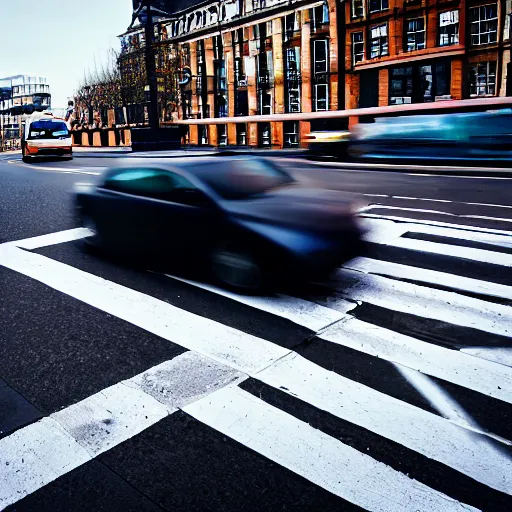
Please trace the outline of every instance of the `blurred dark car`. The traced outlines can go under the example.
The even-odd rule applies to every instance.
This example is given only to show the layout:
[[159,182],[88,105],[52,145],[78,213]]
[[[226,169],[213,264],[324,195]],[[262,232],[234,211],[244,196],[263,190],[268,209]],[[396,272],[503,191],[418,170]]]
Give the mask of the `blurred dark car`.
[[375,159],[445,161],[493,161],[510,162],[512,158],[512,112],[509,108],[501,111],[491,112],[403,116],[376,119],[374,123],[360,124],[354,128],[348,151],[349,156],[356,159]]
[[304,188],[280,168],[263,159],[252,157],[199,157],[195,158],[144,161],[132,159],[105,173],[97,185],[77,185],[74,195],[81,223],[95,233],[87,242],[129,257],[156,257],[161,261],[191,264],[208,269],[217,281],[228,287],[256,291],[275,279],[293,275],[304,280],[327,274],[345,261],[359,254],[361,247],[361,231],[353,214],[353,203],[341,200],[338,192]]

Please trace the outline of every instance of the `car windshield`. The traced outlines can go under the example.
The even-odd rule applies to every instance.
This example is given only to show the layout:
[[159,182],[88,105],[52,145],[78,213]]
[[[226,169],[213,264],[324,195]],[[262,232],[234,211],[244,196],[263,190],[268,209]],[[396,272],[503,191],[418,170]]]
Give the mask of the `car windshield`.
[[66,123],[61,121],[49,120],[39,120],[30,124],[28,138],[29,140],[40,139],[53,139],[61,137],[69,137],[69,132]]
[[265,161],[254,159],[231,159],[205,164],[200,164],[192,172],[201,179],[218,194],[225,199],[231,200],[249,198],[267,192],[280,186],[294,182],[293,178],[285,172]]

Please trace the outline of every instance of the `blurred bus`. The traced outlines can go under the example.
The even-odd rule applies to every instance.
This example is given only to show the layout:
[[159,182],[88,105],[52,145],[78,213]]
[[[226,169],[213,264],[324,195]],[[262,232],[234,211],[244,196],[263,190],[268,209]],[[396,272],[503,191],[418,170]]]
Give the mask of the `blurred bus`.
[[489,160],[512,161],[512,110],[508,109],[494,112],[488,112],[406,116],[377,118],[373,123],[361,123],[354,127],[348,150],[349,156],[356,159],[435,160],[440,161],[453,160],[482,161]]

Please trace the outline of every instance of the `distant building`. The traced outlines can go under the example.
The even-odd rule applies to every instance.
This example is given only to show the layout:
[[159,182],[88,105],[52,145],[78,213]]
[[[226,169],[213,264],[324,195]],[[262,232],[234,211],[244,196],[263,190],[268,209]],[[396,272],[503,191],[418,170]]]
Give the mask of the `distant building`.
[[47,78],[29,75],[16,75],[11,77],[0,78],[0,111],[1,121],[0,131],[3,126],[3,134],[0,132],[0,138],[9,139],[14,139],[19,137],[21,119],[24,114],[29,114],[36,110],[46,110],[51,107],[51,96]]
[[[328,111],[482,97],[512,95],[512,80],[506,78],[512,71],[510,60],[511,41],[510,32],[511,0],[244,0],[196,1],[149,0],[156,11],[154,38],[159,88],[163,88],[168,59],[179,59],[179,97],[172,114],[173,119],[197,119]],[[322,129],[322,123],[302,121],[271,121],[267,122],[190,125],[188,141],[193,144],[289,147],[298,146],[302,135],[313,129]],[[144,29],[135,23],[122,37],[121,74],[125,86],[139,86],[132,75],[141,72],[143,67]],[[131,101],[132,118],[143,121],[143,110],[147,97]],[[134,0],[134,19],[145,2]],[[167,115],[168,106],[159,101],[160,111]],[[345,120],[336,121],[341,128]]]

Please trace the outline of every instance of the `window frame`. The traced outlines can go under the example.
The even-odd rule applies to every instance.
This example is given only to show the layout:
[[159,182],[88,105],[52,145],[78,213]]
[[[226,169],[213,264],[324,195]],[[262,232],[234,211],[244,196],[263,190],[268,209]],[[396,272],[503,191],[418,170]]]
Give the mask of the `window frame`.
[[[350,13],[351,11],[351,18],[354,19],[362,18],[364,17],[365,9],[365,0],[351,0]],[[356,7],[356,3],[358,4]]]
[[[366,49],[365,48],[365,39],[364,35],[365,35],[363,30],[359,31],[351,32],[352,61],[352,65],[355,66],[356,64],[365,60]],[[356,53],[356,44],[362,46],[362,51]],[[361,41],[355,41],[355,36],[361,36]],[[362,56],[358,61],[357,56]]]
[[[453,10],[444,11],[439,13],[438,24],[438,45],[441,47],[457,45],[460,43],[460,14],[459,9],[451,9]],[[448,23],[441,25],[441,18],[443,14],[449,14],[452,13],[457,13],[457,21]],[[453,34],[449,34],[448,27],[456,27],[456,30]],[[443,44],[442,40],[442,36],[446,36],[448,42]],[[442,32],[443,29],[446,29],[446,33]],[[453,42],[451,38],[451,37],[453,37]]]
[[[375,13],[382,12],[386,10],[389,10],[389,0],[369,0],[369,4],[368,9],[370,14]],[[372,3],[376,4],[380,4],[378,8],[373,8],[372,10]],[[388,5],[384,6],[385,2]]]
[[[469,26],[470,30],[469,33],[471,46],[480,46],[497,43],[498,39],[498,2],[477,6],[469,8]],[[481,16],[482,11],[491,6],[495,8],[496,13],[496,17],[482,19]],[[493,30],[482,31],[482,25],[492,23],[490,22],[495,22],[495,29]],[[472,19],[472,13],[478,10],[479,16],[478,20],[474,21]],[[487,42],[481,42],[482,35],[487,35],[489,39]],[[479,31],[473,35],[473,26],[479,26]],[[491,41],[490,39],[492,34],[495,34],[495,39]],[[475,37],[478,37],[478,43],[473,42]]]
[[[497,60],[488,60],[486,61],[469,63],[468,67],[470,72],[469,81],[469,85],[470,97],[485,97],[496,96],[497,88]],[[483,64],[485,64],[485,85],[478,84],[478,75],[479,77],[478,68]],[[479,94],[478,91],[481,87],[485,87],[485,94]],[[490,65],[493,65],[494,69],[494,73],[490,74]],[[494,75],[494,81],[490,82],[488,78]],[[489,87],[493,86],[493,92],[489,92]],[[472,81],[473,75],[476,79],[474,83]],[[473,68],[477,71],[473,74],[472,72]],[[476,92],[472,93],[473,86]]]
[[[426,49],[426,21],[424,16],[417,17],[411,18],[406,18],[406,37],[404,41],[405,51],[410,52],[414,51],[418,51]],[[410,24],[418,21],[419,20],[423,21],[423,26],[422,30],[410,30]],[[410,47],[410,43],[409,36],[414,34],[414,47]],[[423,34],[423,42],[418,44],[417,37],[419,34]],[[421,47],[417,46],[424,45]]]
[[[388,22],[376,25],[370,26],[370,42],[369,40],[370,48],[370,59],[382,58],[389,55],[389,47]],[[373,30],[385,28],[385,36],[383,36],[380,33],[377,38],[373,38]],[[374,55],[373,52],[374,45],[373,44],[374,41],[378,41],[378,47],[379,51],[378,54]],[[385,40],[384,45],[381,41]]]

